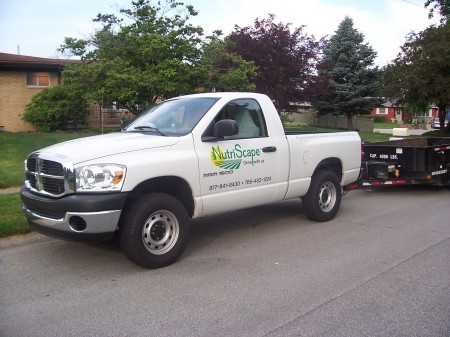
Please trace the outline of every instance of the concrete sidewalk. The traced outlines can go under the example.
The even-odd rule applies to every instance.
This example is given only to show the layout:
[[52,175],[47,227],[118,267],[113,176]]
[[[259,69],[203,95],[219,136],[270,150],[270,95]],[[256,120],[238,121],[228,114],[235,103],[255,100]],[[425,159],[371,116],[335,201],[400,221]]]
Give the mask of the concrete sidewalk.
[[1,189],[0,190],[0,194],[11,194],[20,192],[21,187],[11,187],[13,188]]

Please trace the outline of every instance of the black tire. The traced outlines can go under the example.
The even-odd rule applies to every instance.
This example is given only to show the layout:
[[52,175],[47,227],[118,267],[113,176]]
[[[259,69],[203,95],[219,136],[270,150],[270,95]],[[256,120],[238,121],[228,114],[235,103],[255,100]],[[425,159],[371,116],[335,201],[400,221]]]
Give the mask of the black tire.
[[322,170],[315,173],[312,178],[311,184],[307,193],[302,199],[303,211],[310,220],[322,222],[332,220],[336,215],[340,206],[342,193],[340,184],[338,179],[334,173],[330,171],[324,171]]
[[190,228],[190,221],[185,207],[175,198],[169,195],[161,193],[151,193],[145,195],[133,202],[123,213],[119,227],[119,240],[120,246],[125,255],[133,262],[143,267],[150,268],[159,268],[172,264],[180,257],[184,250],[188,240]]

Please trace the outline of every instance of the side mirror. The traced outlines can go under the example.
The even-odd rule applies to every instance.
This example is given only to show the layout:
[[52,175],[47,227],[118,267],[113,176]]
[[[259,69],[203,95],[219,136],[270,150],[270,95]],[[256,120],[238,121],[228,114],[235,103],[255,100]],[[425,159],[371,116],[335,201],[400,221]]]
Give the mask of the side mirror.
[[222,138],[227,136],[231,136],[235,135],[239,133],[239,127],[236,121],[234,120],[229,119],[225,119],[217,122],[214,126],[214,137],[217,137]]
[[210,124],[210,126],[202,137],[202,142],[211,142],[224,139],[224,137],[231,136],[235,135],[239,133],[239,126],[235,120],[227,119],[223,119],[225,120],[221,120],[214,124]]

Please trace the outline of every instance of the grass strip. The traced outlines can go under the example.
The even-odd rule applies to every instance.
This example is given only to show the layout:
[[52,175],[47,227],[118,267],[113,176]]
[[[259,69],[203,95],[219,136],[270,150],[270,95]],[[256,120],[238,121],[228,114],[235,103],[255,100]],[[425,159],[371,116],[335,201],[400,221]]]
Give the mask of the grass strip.
[[19,193],[14,193],[12,194],[0,194],[0,238],[1,238],[18,234],[23,234],[31,232],[32,230],[29,226],[23,213],[21,209],[21,203]]

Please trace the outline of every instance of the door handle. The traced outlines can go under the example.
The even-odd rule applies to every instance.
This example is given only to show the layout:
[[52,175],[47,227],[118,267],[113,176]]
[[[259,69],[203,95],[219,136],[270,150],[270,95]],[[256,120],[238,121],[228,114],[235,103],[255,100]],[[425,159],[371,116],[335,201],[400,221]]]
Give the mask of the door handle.
[[264,152],[276,152],[277,148],[274,146],[268,146],[270,147],[265,147],[261,150]]

